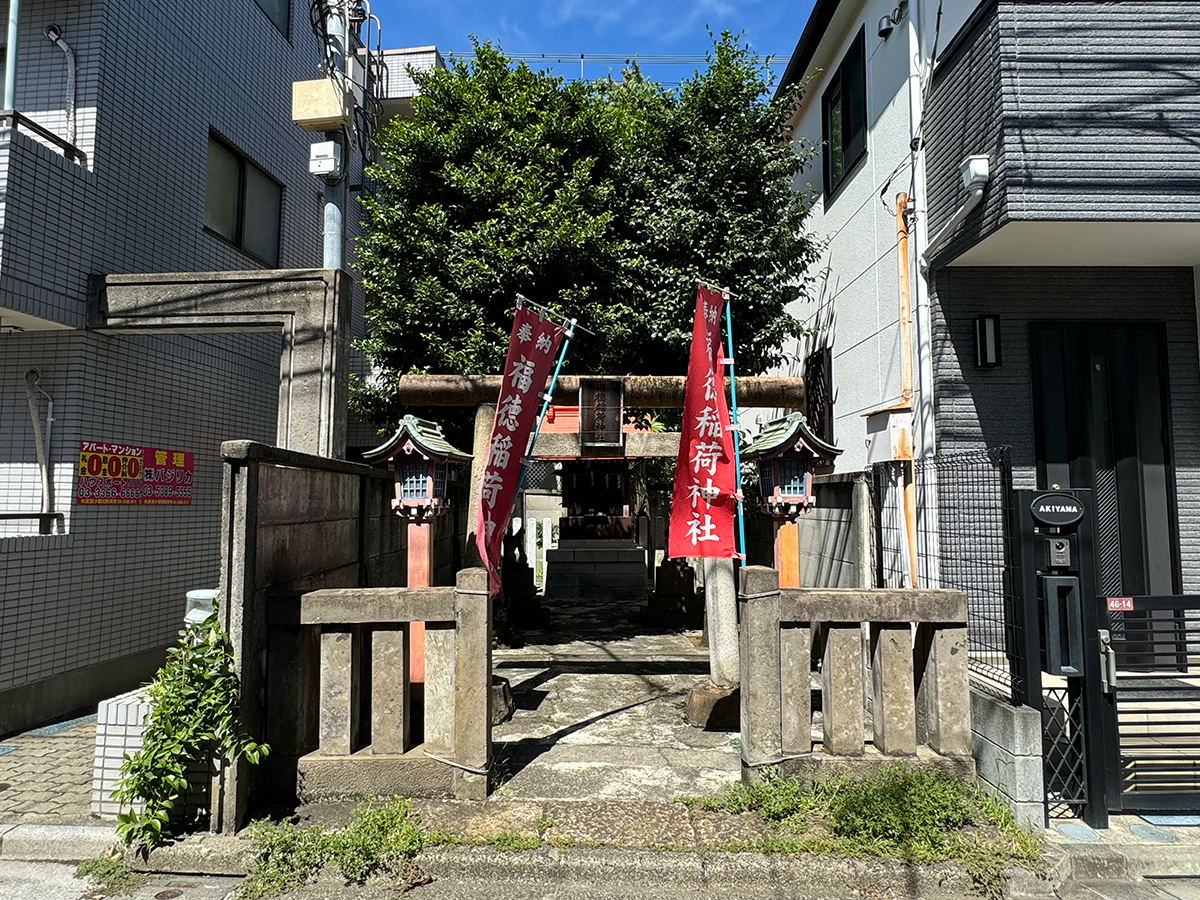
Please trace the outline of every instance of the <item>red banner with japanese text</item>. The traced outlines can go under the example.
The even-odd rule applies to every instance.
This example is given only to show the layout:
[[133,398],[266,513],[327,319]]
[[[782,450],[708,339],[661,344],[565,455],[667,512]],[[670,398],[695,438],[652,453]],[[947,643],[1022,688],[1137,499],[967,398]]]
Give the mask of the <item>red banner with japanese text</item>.
[[502,383],[480,485],[476,532],[477,547],[489,573],[489,595],[499,591],[499,567],[504,533],[511,515],[529,442],[541,404],[540,395],[544,389],[563,336],[563,327],[545,320],[538,313],[525,307],[517,307],[502,379]]
[[732,441],[729,410],[724,391],[723,353],[721,347],[720,320],[725,300],[721,293],[700,285],[697,293],[691,350],[685,387],[682,435],[676,467],[669,528],[668,556],[731,558],[735,555],[734,524],[738,479]]

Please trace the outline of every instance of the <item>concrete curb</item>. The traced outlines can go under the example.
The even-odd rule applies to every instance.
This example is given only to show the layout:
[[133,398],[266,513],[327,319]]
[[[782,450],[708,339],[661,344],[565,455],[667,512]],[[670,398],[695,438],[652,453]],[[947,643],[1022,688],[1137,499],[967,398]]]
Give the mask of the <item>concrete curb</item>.
[[761,854],[696,851],[664,852],[607,848],[567,849],[544,847],[529,851],[501,852],[489,847],[433,847],[416,859],[421,868],[436,879],[493,883],[618,883],[624,886],[737,887],[751,892],[788,886],[797,899],[806,895],[796,893],[811,884],[814,896],[825,896],[831,882],[870,891],[869,896],[907,896],[959,898],[973,894],[970,876],[960,867],[945,865],[907,866],[897,862],[816,856],[788,857]]
[[[970,877],[962,868],[950,865],[907,866],[899,862],[814,856],[788,857],[747,853],[696,851],[663,852],[613,848],[556,848],[544,846],[532,850],[508,852],[489,847],[452,845],[429,848],[417,857],[419,867],[437,880],[514,884],[583,883],[593,882],[653,886],[665,884],[693,888],[734,887],[771,892],[785,885],[794,891],[813,884],[814,898],[832,882],[857,887],[868,893],[891,890],[895,896],[955,899],[973,895]],[[255,856],[244,838],[205,834],[142,854],[131,853],[128,857],[134,868],[157,872],[235,876],[247,874],[253,868]],[[1020,892],[1021,897],[1054,897],[1051,888],[1044,893]],[[1031,883],[1039,880],[1030,873],[1024,873]]]
[[119,841],[114,826],[98,825],[10,824],[0,824],[0,860],[75,862],[104,853]]

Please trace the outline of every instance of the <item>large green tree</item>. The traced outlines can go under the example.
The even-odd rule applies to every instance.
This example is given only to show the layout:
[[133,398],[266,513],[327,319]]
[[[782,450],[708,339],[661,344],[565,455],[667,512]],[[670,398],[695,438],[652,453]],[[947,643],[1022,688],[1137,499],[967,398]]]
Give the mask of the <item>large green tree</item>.
[[635,66],[620,81],[570,82],[514,64],[490,44],[476,44],[474,61],[415,75],[420,89],[410,120],[394,120],[378,139],[381,164],[372,171],[378,191],[365,200],[365,228],[358,246],[363,283],[369,293],[367,351],[383,375],[373,389],[360,388],[359,402],[378,411],[387,407],[395,377],[405,373],[490,373],[502,367],[516,292],[576,318],[596,335],[581,335],[568,355],[565,370],[580,373],[682,374],[686,368],[696,279],[728,286],[737,296],[733,305],[738,372],[759,373],[781,360],[785,342],[801,329],[784,307],[801,295],[816,248],[802,228],[804,213],[791,184],[804,163],[784,137],[795,95],[769,100],[764,64],[737,39],[727,34],[715,41],[708,68],[671,91],[643,78]]

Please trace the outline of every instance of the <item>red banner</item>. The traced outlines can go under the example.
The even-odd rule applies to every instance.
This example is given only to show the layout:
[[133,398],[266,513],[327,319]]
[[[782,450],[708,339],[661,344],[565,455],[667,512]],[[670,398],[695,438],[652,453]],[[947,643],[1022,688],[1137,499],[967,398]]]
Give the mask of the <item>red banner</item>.
[[563,335],[563,327],[547,321],[528,308],[520,307],[516,311],[501,387],[480,487],[476,531],[477,547],[489,573],[489,594],[499,591],[499,563],[504,535],[515,500],[524,458],[541,403],[540,393],[544,390]]
[[698,290],[694,317],[692,343],[685,389],[683,427],[676,467],[670,519],[668,556],[673,557],[702,557],[731,558],[735,555],[734,522],[738,479],[733,449],[729,410],[724,391],[720,323],[724,300],[720,293],[701,286]]

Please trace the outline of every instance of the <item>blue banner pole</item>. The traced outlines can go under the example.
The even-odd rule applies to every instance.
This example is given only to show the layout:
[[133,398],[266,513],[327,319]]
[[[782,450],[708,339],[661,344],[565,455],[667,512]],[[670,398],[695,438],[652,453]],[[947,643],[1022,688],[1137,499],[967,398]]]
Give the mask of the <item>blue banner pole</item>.
[[731,297],[728,291],[723,291],[725,302],[725,311],[731,395],[731,411],[733,430],[733,443],[737,476],[737,491],[740,558],[745,563],[746,544],[744,525],[744,515],[740,453],[740,439],[734,358],[734,349],[732,333]]

